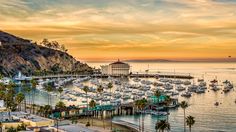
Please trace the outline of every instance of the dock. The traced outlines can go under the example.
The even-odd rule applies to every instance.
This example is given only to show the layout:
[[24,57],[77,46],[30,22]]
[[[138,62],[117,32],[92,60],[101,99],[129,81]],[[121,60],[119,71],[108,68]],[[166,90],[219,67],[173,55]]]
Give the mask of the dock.
[[100,78],[117,77],[122,77],[137,78],[135,77],[140,78],[168,78],[185,79],[193,79],[194,77],[188,74],[163,74],[159,73],[161,74],[130,74],[127,76],[116,76],[108,75],[96,74],[88,75],[72,74],[61,74],[53,75],[37,76],[33,76],[30,78],[35,79],[44,79],[61,78],[68,78],[70,77],[81,78],[89,76],[93,78]]

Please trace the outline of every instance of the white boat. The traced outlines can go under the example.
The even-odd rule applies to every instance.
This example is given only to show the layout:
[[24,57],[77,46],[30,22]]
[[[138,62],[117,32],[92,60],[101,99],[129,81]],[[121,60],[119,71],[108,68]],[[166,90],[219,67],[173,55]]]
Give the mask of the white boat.
[[182,84],[184,83],[180,80],[173,80],[172,83],[177,84]]
[[186,90],[186,88],[180,85],[177,85],[176,88],[177,91],[182,91]]
[[187,92],[182,93],[181,96],[184,97],[191,97],[192,93],[187,91]]
[[168,83],[167,83],[163,85],[163,88],[167,90],[169,90],[173,89],[173,85],[172,85]]
[[205,89],[201,87],[199,87],[196,89],[196,93],[205,93]]
[[142,91],[138,91],[137,94],[138,96],[142,96],[146,94]]

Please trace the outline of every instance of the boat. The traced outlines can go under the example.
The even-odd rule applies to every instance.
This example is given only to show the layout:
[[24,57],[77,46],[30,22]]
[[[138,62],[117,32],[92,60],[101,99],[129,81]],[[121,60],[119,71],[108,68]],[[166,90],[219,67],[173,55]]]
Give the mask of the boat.
[[188,88],[188,91],[192,92],[196,92],[196,91],[198,87],[199,86],[192,84],[194,85],[190,85]]
[[204,82],[204,79],[199,79],[196,81],[200,82]]
[[130,95],[126,94],[125,94],[121,97],[123,100],[127,100],[131,98]]
[[173,82],[171,83],[176,84],[182,84],[184,83],[180,80],[173,80]]
[[150,114],[160,116],[165,116],[169,114],[167,112],[157,111],[151,111]]
[[205,93],[205,89],[201,87],[198,87],[195,92],[198,93]]
[[191,82],[187,80],[182,83],[185,85],[191,85]]
[[163,88],[167,90],[169,90],[173,89],[173,85],[169,84],[171,83],[167,83],[163,85]]
[[192,93],[188,91],[183,93],[180,95],[183,97],[191,97]]
[[206,82],[202,81],[199,83],[199,86],[206,86]]
[[177,85],[176,88],[177,91],[182,91],[186,90],[186,88],[180,85]]
[[142,80],[138,78],[134,78],[133,81],[136,82],[140,82]]
[[146,94],[142,91],[138,91],[137,94],[138,96],[142,96]]
[[224,82],[223,80],[223,84],[227,84],[231,82],[229,80],[225,80]]
[[218,88],[215,84],[212,88],[213,91],[217,91],[221,89],[219,88]]
[[179,95],[179,92],[173,91],[172,91],[171,95],[174,96]]

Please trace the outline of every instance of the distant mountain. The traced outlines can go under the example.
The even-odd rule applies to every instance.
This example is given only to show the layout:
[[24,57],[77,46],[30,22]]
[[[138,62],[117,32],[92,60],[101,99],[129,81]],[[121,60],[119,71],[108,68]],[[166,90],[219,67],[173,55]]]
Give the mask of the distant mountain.
[[0,73],[6,75],[11,76],[9,75],[14,75],[19,71],[20,71],[24,74],[29,75],[34,74],[38,74],[42,72],[49,73],[75,72],[92,72],[92,68],[91,68],[86,64],[81,63],[67,53],[59,50],[49,48],[33,43],[29,40],[18,37],[2,31],[0,31]]
[[173,62],[171,60],[159,59],[139,59],[141,60],[136,59],[134,60],[125,60],[125,62]]

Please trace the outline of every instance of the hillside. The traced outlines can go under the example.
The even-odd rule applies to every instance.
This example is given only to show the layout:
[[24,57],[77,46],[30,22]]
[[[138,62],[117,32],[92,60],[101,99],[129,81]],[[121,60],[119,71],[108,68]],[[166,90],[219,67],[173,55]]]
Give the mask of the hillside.
[[33,43],[32,44],[30,40],[20,38],[2,31],[0,31],[0,73],[4,75],[10,76],[14,75],[19,71],[20,71],[24,74],[29,75],[36,74],[59,73],[68,72],[87,73],[91,73],[92,72],[92,68],[91,68],[86,64],[81,63],[75,59],[70,55],[68,53],[53,49],[49,48]]

